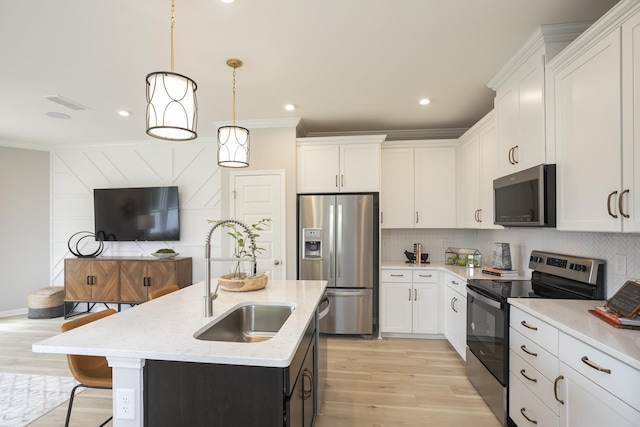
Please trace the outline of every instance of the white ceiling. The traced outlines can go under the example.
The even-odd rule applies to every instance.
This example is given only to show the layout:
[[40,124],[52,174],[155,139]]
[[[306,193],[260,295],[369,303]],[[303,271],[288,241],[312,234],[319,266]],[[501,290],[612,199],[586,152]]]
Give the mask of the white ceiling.
[[[541,24],[595,20],[612,7],[618,0],[238,0],[230,5],[217,0],[175,0],[175,71],[196,80],[199,109],[198,136],[215,137],[218,123],[231,121],[231,90],[232,70],[225,64],[227,58],[240,58],[245,65],[237,71],[237,122],[301,117],[306,134],[463,128],[470,126],[492,109],[494,93],[486,85]],[[65,144],[123,142],[153,139],[145,134],[145,77],[149,72],[170,70],[170,0],[0,0],[0,95],[0,145],[36,147]],[[89,111],[75,111],[42,98],[57,94],[89,107]],[[45,115],[48,111],[71,115],[71,120],[58,120]],[[417,103],[422,96],[433,100],[426,108]],[[116,114],[122,108],[134,114],[126,119]],[[282,109],[286,102],[299,107],[291,113]]]

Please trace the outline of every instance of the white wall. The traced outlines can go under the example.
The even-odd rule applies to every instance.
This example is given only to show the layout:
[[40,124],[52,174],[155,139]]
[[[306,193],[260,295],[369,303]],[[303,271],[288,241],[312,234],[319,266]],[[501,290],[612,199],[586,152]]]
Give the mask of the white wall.
[[28,294],[32,291],[50,285],[49,267],[49,153],[45,151],[28,150],[15,148],[0,147],[0,243],[0,315],[16,314],[26,311]]
[[[606,289],[607,297],[612,296],[626,280],[640,280],[640,235],[636,233],[603,233],[569,232],[540,228],[524,229],[513,228],[502,230],[432,229],[403,230],[382,230],[382,261],[405,261],[403,250],[412,250],[414,241],[422,243],[424,252],[429,253],[429,260],[444,262],[444,254],[447,247],[475,248],[480,250],[485,265],[490,265],[492,260],[493,242],[509,242],[514,260],[514,267],[530,276],[531,270],[528,269],[528,259],[532,250],[538,250],[603,259],[606,261]],[[626,256],[627,266],[625,275],[615,274],[614,261],[618,254]]]

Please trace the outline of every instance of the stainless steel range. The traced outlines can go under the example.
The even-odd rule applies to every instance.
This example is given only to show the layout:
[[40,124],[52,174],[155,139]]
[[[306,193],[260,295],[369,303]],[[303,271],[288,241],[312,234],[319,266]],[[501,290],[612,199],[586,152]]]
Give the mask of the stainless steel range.
[[603,260],[550,253],[541,251],[532,251],[529,262],[529,268],[533,270],[531,280],[521,281],[507,280],[503,278],[490,280],[476,279],[469,280],[467,286],[467,335],[466,370],[469,379],[503,425],[513,425],[508,416],[509,332],[509,306],[507,299],[513,297],[528,297],[563,299],[605,299],[605,264]]

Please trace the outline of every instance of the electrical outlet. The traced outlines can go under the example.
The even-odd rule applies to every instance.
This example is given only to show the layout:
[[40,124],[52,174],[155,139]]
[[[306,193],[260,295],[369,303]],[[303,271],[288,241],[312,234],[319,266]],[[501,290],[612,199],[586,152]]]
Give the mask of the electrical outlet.
[[617,255],[615,256],[614,269],[614,273],[617,275],[626,275],[626,268],[627,270],[626,261],[626,256],[624,255]]
[[116,400],[117,404],[116,409],[116,418],[126,420],[135,420],[135,389],[116,389]]

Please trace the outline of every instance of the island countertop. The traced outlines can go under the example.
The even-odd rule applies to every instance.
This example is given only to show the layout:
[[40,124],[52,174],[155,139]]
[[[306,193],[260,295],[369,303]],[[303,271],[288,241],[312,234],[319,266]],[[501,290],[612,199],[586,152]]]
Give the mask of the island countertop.
[[[34,344],[32,348],[34,352],[66,354],[93,355],[111,357],[145,359],[255,366],[285,367],[289,366],[307,327],[314,315],[324,293],[327,283],[323,281],[272,280],[265,289],[249,292],[229,292],[221,290],[213,305],[213,317],[203,317],[204,283],[198,283],[162,297],[133,307],[116,314]],[[294,305],[295,309],[277,334],[272,338],[263,342],[249,343],[205,341],[194,338],[194,333],[228,313],[239,305],[253,302],[268,304],[284,303]]]

